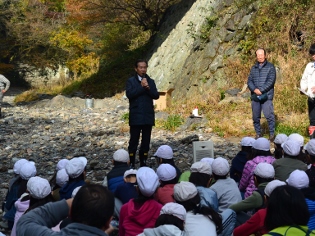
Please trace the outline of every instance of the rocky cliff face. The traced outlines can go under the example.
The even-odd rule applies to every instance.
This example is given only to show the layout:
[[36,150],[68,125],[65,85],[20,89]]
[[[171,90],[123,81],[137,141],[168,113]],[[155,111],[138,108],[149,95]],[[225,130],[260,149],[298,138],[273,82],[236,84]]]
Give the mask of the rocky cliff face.
[[239,53],[239,42],[245,37],[245,33],[252,17],[257,8],[255,4],[244,5],[245,1],[235,0],[187,0],[169,9],[164,22],[159,33],[154,40],[154,46],[150,54],[148,74],[155,80],[159,91],[165,91],[171,88],[175,89],[172,95],[175,99],[206,93],[213,89],[222,88],[228,79],[225,73],[226,63]]

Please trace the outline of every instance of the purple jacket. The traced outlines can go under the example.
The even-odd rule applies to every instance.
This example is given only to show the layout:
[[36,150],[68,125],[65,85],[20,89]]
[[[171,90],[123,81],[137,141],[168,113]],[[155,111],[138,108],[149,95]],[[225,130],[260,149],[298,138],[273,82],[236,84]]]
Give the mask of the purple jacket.
[[247,161],[244,167],[242,175],[239,186],[240,191],[245,191],[245,198],[249,197],[251,195],[253,191],[257,189],[254,182],[254,171],[257,165],[264,162],[271,164],[276,160],[274,157],[270,156],[258,156],[253,159],[248,161]]

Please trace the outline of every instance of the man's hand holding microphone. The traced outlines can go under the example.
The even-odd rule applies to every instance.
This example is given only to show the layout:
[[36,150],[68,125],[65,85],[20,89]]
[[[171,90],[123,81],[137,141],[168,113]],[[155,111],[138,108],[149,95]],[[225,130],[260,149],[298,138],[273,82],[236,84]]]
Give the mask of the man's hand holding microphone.
[[148,84],[147,79],[146,80],[145,75],[143,75],[142,78],[141,82],[141,86],[147,90],[151,89],[150,88]]

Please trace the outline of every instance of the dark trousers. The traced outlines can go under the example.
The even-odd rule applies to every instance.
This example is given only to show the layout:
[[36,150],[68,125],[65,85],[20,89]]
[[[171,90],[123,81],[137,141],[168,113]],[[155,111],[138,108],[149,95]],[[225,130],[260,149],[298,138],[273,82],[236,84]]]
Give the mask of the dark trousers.
[[252,115],[254,127],[255,131],[257,135],[261,135],[261,127],[260,123],[261,115],[261,111],[263,111],[263,113],[267,121],[269,129],[269,133],[270,135],[274,135],[275,129],[275,120],[274,109],[273,105],[272,100],[268,100],[263,103],[252,101],[251,106],[252,104]]
[[147,153],[149,151],[151,135],[152,127],[152,125],[133,125],[135,126],[130,126],[130,137],[128,149],[129,153],[136,153],[139,142],[140,136],[140,134],[142,134],[141,139],[141,143],[140,147],[139,152]]
[[310,124],[310,126],[315,126],[315,100],[314,100],[310,98],[308,98],[308,109]]

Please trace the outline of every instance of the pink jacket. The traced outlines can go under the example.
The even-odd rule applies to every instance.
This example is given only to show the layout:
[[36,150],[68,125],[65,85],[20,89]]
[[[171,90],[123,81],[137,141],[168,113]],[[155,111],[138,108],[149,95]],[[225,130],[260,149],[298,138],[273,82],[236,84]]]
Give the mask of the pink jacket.
[[249,197],[252,193],[253,191],[257,189],[255,185],[254,180],[253,174],[256,167],[259,163],[265,162],[271,164],[276,160],[274,157],[270,156],[258,156],[253,159],[248,161],[247,161],[244,167],[242,175],[239,186],[240,191],[245,191],[245,198]]
[[27,200],[22,202],[20,200],[22,199],[18,199],[15,203],[16,211],[14,220],[14,224],[11,232],[11,236],[16,236],[16,227],[17,223],[20,218],[29,207],[30,201],[31,200]]

